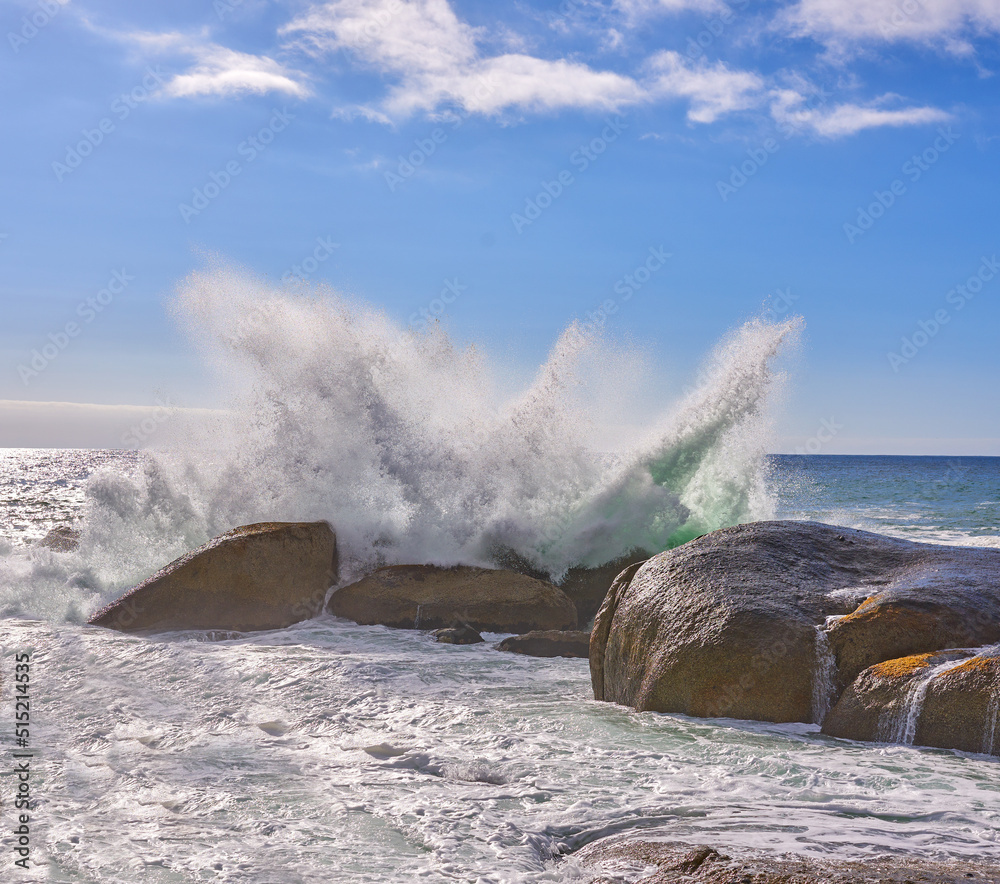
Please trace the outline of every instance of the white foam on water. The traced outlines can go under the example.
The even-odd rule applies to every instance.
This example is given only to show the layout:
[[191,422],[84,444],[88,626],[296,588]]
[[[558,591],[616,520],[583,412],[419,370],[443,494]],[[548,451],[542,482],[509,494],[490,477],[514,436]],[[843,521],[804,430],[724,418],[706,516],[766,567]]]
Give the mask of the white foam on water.
[[[207,876],[222,883],[400,881],[563,882],[586,880],[572,859],[574,849],[604,835],[627,831],[676,841],[854,859],[879,854],[1000,858],[1000,766],[946,752],[866,746],[824,737],[814,726],[702,720],[634,711],[592,700],[587,661],[528,658],[497,652],[491,645],[441,646],[426,634],[319,619],[289,629],[212,642],[195,633],[143,638],[65,624],[0,620],[0,647],[32,650],[33,740],[40,750],[32,854],[56,881],[163,884]],[[0,850],[10,850],[12,834],[0,830]],[[12,732],[2,731],[0,749],[11,749]],[[13,714],[6,697],[0,715]]]

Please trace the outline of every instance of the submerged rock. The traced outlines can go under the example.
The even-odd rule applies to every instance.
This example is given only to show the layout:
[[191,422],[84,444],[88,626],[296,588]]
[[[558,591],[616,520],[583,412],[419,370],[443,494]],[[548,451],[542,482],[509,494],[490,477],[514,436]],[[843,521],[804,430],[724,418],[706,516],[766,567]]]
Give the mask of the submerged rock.
[[79,547],[81,531],[66,525],[60,525],[49,530],[43,538],[37,542],[39,546],[45,547],[57,552],[66,552],[75,550]]
[[482,643],[485,641],[482,636],[477,630],[465,623],[454,623],[449,627],[435,630],[432,634],[437,642],[462,645]]
[[171,563],[92,616],[89,623],[123,631],[204,630],[252,631],[285,627],[318,614],[328,589],[336,580],[338,566],[336,536],[327,522],[307,523],[261,523],[235,528]]
[[1000,749],[997,737],[998,714],[1000,703],[1000,650],[993,648],[978,653],[967,648],[905,657],[884,662],[864,670],[844,692],[822,726],[825,734],[844,738],[946,748],[995,755]]
[[[713,532],[626,570],[616,579],[595,621],[590,660],[595,697],[641,709],[706,717],[734,717],[778,722],[815,720],[860,671],[891,658],[1000,641],[1000,550],[921,544],[818,523],[779,521],[746,524]],[[832,656],[833,673],[823,671],[827,645]],[[821,697],[826,680],[833,697]]]
[[457,619],[480,631],[517,633],[540,629],[575,629],[577,618],[575,607],[568,597],[555,586],[524,575],[508,571],[461,566],[446,568],[429,565],[399,565],[381,568],[359,581],[336,591],[326,605],[329,613],[366,625],[378,624],[398,628],[432,629],[445,627]]
[[517,653],[530,656],[547,657],[587,658],[589,655],[590,633],[586,631],[564,631],[549,630],[545,631],[533,631],[526,634],[506,638],[497,645],[497,650]]
[[[854,860],[823,859],[707,846],[694,846],[618,837],[602,839],[584,847],[574,855],[577,861],[598,875],[592,884],[624,884],[631,881],[640,884],[673,884],[682,880],[707,884],[898,884],[957,884],[967,882],[982,884],[1000,884],[1000,863],[978,860],[929,861],[897,856],[868,856]],[[646,877],[636,877],[645,870]]]

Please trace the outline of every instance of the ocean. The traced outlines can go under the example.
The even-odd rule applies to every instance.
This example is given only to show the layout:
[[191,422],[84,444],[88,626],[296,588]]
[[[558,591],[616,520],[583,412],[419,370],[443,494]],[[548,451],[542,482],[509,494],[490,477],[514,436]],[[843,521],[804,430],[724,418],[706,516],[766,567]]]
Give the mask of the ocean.
[[[130,451],[22,450],[0,451],[3,685],[0,849],[7,863],[15,847],[13,655],[28,652],[31,662],[31,873],[15,870],[9,880],[84,882],[386,882],[584,882],[590,875],[573,860],[574,849],[607,834],[635,830],[669,840],[848,858],[887,853],[943,858],[1000,858],[1000,767],[995,759],[914,747],[858,744],[825,737],[812,725],[778,725],[644,713],[593,701],[586,660],[524,658],[482,646],[440,646],[424,633],[358,626],[325,616],[287,629],[212,642],[198,632],[139,638],[80,625],[104,596],[101,583],[116,552],[56,553],[33,544],[51,527],[96,517],[94,496],[133,487],[111,479],[141,475],[150,456]],[[815,519],[930,542],[1000,546],[1000,458],[787,456],[768,458],[763,467],[775,517]]]
[[[286,629],[214,640],[205,632],[139,637],[85,626],[88,615],[167,563],[231,527],[258,521],[327,519],[336,529],[343,584],[383,563],[485,564],[512,551],[557,581],[571,565],[600,565],[636,547],[660,551],[725,525],[777,517],[815,519],[933,542],[1000,546],[1000,458],[769,457],[775,410],[801,323],[750,321],[721,340],[693,377],[671,378],[678,395],[666,396],[643,351],[614,342],[601,327],[569,325],[528,384],[485,347],[458,345],[438,326],[416,334],[377,310],[320,289],[296,293],[229,266],[191,275],[172,306],[214,374],[215,411],[166,410],[142,430],[145,451],[0,450],[0,854],[6,864],[28,839],[30,871],[4,865],[26,882],[180,882],[585,882],[590,876],[575,859],[575,849],[607,834],[639,830],[676,841],[850,858],[878,853],[1000,859],[1000,768],[994,759],[895,745],[860,745],[821,736],[814,725],[783,726],[637,712],[593,700],[587,660],[524,658],[492,647],[437,645],[427,633],[360,626],[325,616]],[[59,524],[81,528],[80,548],[60,553],[36,542]],[[30,676],[30,728],[15,728],[18,691]],[[30,797],[29,835],[20,835],[15,797]],[[27,786],[15,766],[14,752],[31,753]]]

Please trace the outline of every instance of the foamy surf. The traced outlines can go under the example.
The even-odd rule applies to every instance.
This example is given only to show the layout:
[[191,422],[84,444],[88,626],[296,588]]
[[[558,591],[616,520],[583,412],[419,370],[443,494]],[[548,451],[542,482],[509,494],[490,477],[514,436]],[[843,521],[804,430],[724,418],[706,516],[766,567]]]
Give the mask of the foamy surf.
[[[798,336],[799,322],[750,321],[726,337],[706,360],[696,387],[657,409],[635,415],[630,435],[612,451],[596,442],[607,408],[593,391],[611,391],[624,399],[640,397],[642,381],[627,369],[643,356],[573,322],[562,334],[526,389],[504,383],[505,367],[477,346],[458,346],[441,326],[417,333],[370,306],[348,299],[325,287],[289,289],[223,263],[193,274],[179,288],[173,309],[213,369],[224,407],[208,420],[179,413],[164,422],[137,474],[99,470],[88,486],[81,550],[74,556],[78,586],[65,613],[71,620],[164,563],[235,525],[264,520],[328,520],[334,527],[348,578],[387,562],[494,565],[499,551],[515,554],[557,581],[571,565],[600,566],[636,548],[657,552],[712,529],[772,515],[772,504],[765,483],[770,403],[783,378],[774,363]],[[32,594],[17,593],[16,613],[53,613],[36,601],[39,570],[63,567],[60,558],[32,568]],[[48,574],[43,582],[66,598],[56,574]]]
[[[271,518],[327,518],[335,525],[350,555],[369,562],[375,550],[387,559],[485,563],[496,545],[508,546],[553,575],[574,564],[600,564],[636,546],[664,549],[678,530],[699,531],[766,514],[769,505],[763,483],[766,407],[776,379],[770,363],[797,331],[796,323],[749,322],[724,342],[710,358],[699,387],[671,411],[644,415],[646,430],[609,456],[587,443],[596,430],[596,407],[587,397],[586,380],[617,364],[611,343],[573,323],[563,332],[527,390],[508,390],[497,380],[503,370],[478,348],[458,348],[440,327],[420,335],[400,326],[383,313],[322,288],[306,295],[278,290],[244,272],[222,267],[190,276],[178,295],[177,308],[184,324],[193,329],[224,384],[242,388],[232,400],[233,423],[209,475],[200,462],[200,451],[178,451],[184,474],[199,473],[194,484],[181,478],[173,462],[171,489],[183,488],[195,511],[203,515],[206,535],[255,514]],[[591,384],[628,387],[628,376],[616,372]]]

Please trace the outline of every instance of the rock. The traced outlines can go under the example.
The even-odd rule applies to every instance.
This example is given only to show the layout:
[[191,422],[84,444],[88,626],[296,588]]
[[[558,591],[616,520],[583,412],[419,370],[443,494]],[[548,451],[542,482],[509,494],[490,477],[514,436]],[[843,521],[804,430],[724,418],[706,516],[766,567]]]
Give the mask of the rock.
[[[972,881],[978,884],[1000,884],[1000,866],[994,861],[970,860],[930,861],[898,856],[869,856],[856,860],[823,859],[753,852],[737,848],[721,850],[710,846],[695,846],[634,839],[627,836],[605,838],[584,847],[574,855],[580,864],[600,875],[591,884],[624,884],[631,881],[640,884],[673,884],[680,881],[701,882],[705,884],[827,884],[958,884]],[[656,870],[641,879],[636,874],[652,868]]]
[[[592,568],[578,567],[570,568],[557,586],[573,601],[577,611],[579,624],[584,627],[593,620],[616,576],[625,568],[635,563],[647,561],[653,554],[637,549],[607,564]],[[497,567],[549,582],[549,575],[535,566],[532,562],[509,547],[498,546],[492,550],[491,557]]]
[[498,650],[539,657],[554,657],[585,658],[589,657],[590,633],[585,631],[565,631],[550,630],[546,631],[533,631],[523,635],[507,637],[496,646]]
[[461,566],[446,568],[429,565],[399,565],[381,568],[359,581],[336,591],[329,600],[327,612],[365,625],[383,624],[390,627],[432,629],[444,627],[457,619],[482,632],[520,633],[538,629],[571,629],[576,627],[576,610],[569,598],[556,587],[536,579],[508,571]]
[[479,632],[467,624],[455,622],[452,626],[436,630],[432,633],[437,642],[462,645],[483,643],[484,639]]
[[[818,523],[777,521],[752,523],[716,531],[626,570],[617,578],[596,618],[591,646],[592,681],[596,698],[647,710],[711,717],[725,716],[778,722],[815,720],[861,670],[891,658],[1000,641],[1000,550],[922,544]],[[832,698],[824,697],[823,647],[818,629],[832,616],[840,616],[825,632],[836,669],[830,676]]]
[[1000,649],[990,648],[978,653],[966,648],[912,656],[883,662],[863,671],[847,689],[824,722],[823,732],[833,736],[859,740],[894,742],[991,754],[1000,752],[1000,743],[997,739],[998,709],[1000,705]]
[[237,632],[282,628],[318,614],[328,589],[336,580],[338,564],[335,534],[327,522],[307,523],[261,523],[240,527],[225,533],[171,563],[89,618],[91,624],[126,631],[201,630],[225,630]]
[[66,525],[61,525],[53,528],[38,542],[39,546],[45,547],[57,552],[66,552],[76,550],[79,546],[81,531]]
[[652,556],[649,552],[642,550],[635,550],[613,561],[595,568],[571,568],[563,579],[558,585],[576,604],[580,625],[589,624],[595,617],[615,578],[625,569],[634,564],[646,562]]

